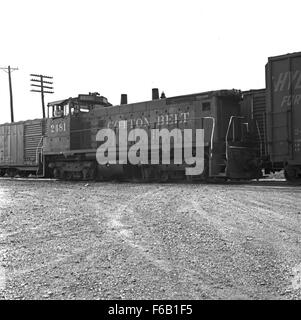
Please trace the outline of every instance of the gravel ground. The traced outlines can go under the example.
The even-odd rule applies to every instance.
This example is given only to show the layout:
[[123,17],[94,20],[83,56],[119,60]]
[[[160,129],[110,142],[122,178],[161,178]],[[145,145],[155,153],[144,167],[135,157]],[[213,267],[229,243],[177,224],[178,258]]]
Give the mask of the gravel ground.
[[115,183],[73,183],[42,180],[0,179],[0,298],[5,299],[301,299],[301,187],[290,186],[283,182],[265,182],[241,184],[141,184]]

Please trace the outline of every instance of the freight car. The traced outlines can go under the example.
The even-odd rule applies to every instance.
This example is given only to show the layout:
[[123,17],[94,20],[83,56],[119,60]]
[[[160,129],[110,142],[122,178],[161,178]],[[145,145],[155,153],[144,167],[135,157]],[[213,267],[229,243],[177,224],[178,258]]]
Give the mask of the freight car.
[[[221,90],[167,98],[163,96],[160,100],[158,89],[153,89],[152,100],[139,103],[127,103],[127,97],[123,94],[121,104],[116,106],[109,104],[106,98],[96,94],[80,95],[78,97],[54,102],[48,104],[48,115],[46,133],[43,142],[43,164],[46,174],[55,178],[72,179],[135,179],[147,181],[154,180],[165,181],[169,180],[194,179],[202,180],[213,179],[252,179],[261,177],[259,158],[258,130],[254,120],[243,118],[240,110],[241,92],[236,90]],[[100,144],[96,139],[98,131],[105,128],[111,128],[117,133],[121,124],[129,129],[136,128],[142,128],[150,134],[151,129],[193,129],[204,129],[205,166],[203,173],[198,176],[185,176],[186,164],[167,164],[161,163],[154,165],[150,163],[133,165],[126,163],[99,165],[96,160],[96,151]],[[124,151],[119,149],[119,144],[117,140],[117,157],[121,158]],[[171,149],[171,158],[175,150]],[[129,141],[127,149],[132,145]]]
[[301,182],[301,87],[301,52],[297,53],[289,54],[269,58],[266,67],[266,82],[267,124],[267,148],[273,168],[278,169],[284,169],[286,179],[293,182]]
[[33,174],[43,175],[43,173],[39,172],[40,157],[41,157],[43,137],[45,133],[45,119],[37,119],[35,120],[31,120],[4,124],[0,125],[0,177],[6,174],[9,176],[13,176],[17,175],[26,176],[32,173]]

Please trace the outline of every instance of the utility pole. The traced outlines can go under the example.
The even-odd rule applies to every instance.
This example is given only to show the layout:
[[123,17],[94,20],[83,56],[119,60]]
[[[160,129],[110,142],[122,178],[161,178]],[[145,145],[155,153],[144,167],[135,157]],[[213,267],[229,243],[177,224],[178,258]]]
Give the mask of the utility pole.
[[9,85],[10,101],[11,120],[12,124],[14,122],[14,118],[13,105],[13,96],[12,89],[11,72],[19,69],[17,68],[11,68],[9,65],[8,67],[4,67],[0,68],[1,69],[8,73]]
[[[53,77],[43,75],[35,74],[30,74],[31,77],[35,77],[34,78],[30,80],[32,81],[31,86],[36,87],[38,87],[38,89],[32,89],[31,92],[37,92],[41,93],[42,109],[44,119],[46,117],[45,113],[45,109],[44,94],[47,93],[52,94],[55,92],[53,91],[49,91],[49,90],[53,90],[53,82],[51,81],[46,81],[43,79],[53,79]],[[45,90],[46,88],[46,92]]]

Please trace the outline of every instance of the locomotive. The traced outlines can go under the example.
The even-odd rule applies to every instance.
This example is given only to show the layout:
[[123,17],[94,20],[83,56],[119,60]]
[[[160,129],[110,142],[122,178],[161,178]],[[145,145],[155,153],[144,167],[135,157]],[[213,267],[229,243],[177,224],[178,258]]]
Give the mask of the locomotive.
[[[284,169],[287,180],[295,182],[301,180],[301,138],[300,111],[297,107],[301,101],[301,53],[292,54],[269,58],[266,68],[266,88],[241,92],[237,90],[218,90],[166,98],[163,92],[160,98],[158,89],[152,89],[152,100],[128,104],[127,95],[123,94],[119,105],[111,105],[107,98],[96,93],[81,94],[76,97],[48,103],[47,118],[0,125],[0,176],[26,176],[33,173],[39,177],[46,177],[71,180],[109,180],[113,179],[143,181],[198,180],[211,181],[260,179],[263,169],[266,173]],[[111,162],[100,164],[96,158],[97,150],[106,141],[98,141],[97,136],[100,130],[108,128],[116,132],[116,155],[118,159],[124,159],[124,155],[136,141],[127,141],[127,147],[121,146],[119,134],[122,126],[128,129],[141,128],[151,137],[151,130],[181,130],[189,129],[193,132],[203,128],[204,136],[204,169],[199,175],[185,175],[188,164],[175,162],[176,146],[171,143],[170,156],[171,162],[167,164],[161,161],[157,164],[145,163]],[[196,156],[196,141],[192,140],[192,156]],[[162,159],[162,143],[158,149]],[[151,157],[151,150],[147,149],[149,161]]]
[[[96,93],[81,94],[77,97],[48,103],[47,119],[35,120],[40,132],[27,130],[28,122],[2,125],[0,133],[1,140],[10,140],[10,153],[16,156],[16,163],[9,163],[5,165],[5,158],[1,158],[1,174],[14,175],[18,174],[25,175],[32,171],[36,171],[39,176],[66,179],[84,180],[97,179],[101,180],[118,179],[123,180],[162,181],[187,179],[191,180],[224,179],[250,179],[259,178],[261,174],[259,159],[258,133],[255,121],[246,118],[241,115],[240,106],[242,95],[239,90],[221,90],[167,98],[159,98],[159,89],[153,89],[152,100],[138,103],[127,103],[127,97],[123,94],[121,104],[113,107],[106,98]],[[101,142],[97,141],[97,133],[104,128],[110,128],[117,132],[121,123],[126,123],[127,128],[142,128],[148,132],[154,128],[171,130],[175,128],[182,130],[187,129],[204,129],[204,171],[198,176],[185,176],[186,163],[180,164],[172,162],[174,149],[171,148],[171,163],[145,164],[109,164],[100,165],[96,160],[96,152]],[[30,146],[36,144],[35,154],[31,154],[31,165],[27,162],[22,163],[22,153],[27,150],[29,139],[31,142]],[[15,136],[13,132],[22,132],[22,126],[24,134],[25,148],[18,148],[19,142],[18,137],[22,138],[22,134]],[[117,140],[117,156],[121,157],[120,145]],[[129,141],[127,148],[133,144]],[[192,145],[192,152],[196,149]]]

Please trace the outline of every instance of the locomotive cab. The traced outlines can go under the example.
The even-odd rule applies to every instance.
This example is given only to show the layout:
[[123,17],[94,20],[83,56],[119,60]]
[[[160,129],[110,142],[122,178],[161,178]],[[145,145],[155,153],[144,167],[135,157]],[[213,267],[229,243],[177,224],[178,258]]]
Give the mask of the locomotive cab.
[[52,102],[47,105],[48,109],[47,132],[44,145],[44,149],[47,154],[64,152],[65,153],[74,150],[79,150],[90,149],[91,145],[89,130],[88,131],[90,120],[90,111],[95,108],[99,107],[103,107],[111,105],[105,97],[101,96],[97,93],[90,93],[88,94],[81,94],[76,97]]
[[70,120],[70,110],[69,99],[65,99],[67,100],[62,100],[48,103],[47,108],[47,114],[48,118],[46,122],[46,136],[44,139],[44,153],[46,154],[64,152],[62,151],[70,150],[69,136]]
[[93,150],[91,150],[91,127],[90,129],[91,116],[90,111],[96,108],[102,108],[111,105],[105,97],[101,96],[97,93],[91,93],[87,94],[80,94],[78,97],[52,102],[48,104],[47,134],[44,140],[44,155],[47,156],[50,175],[59,178],[84,178],[88,175],[91,164],[90,158],[93,158]]

